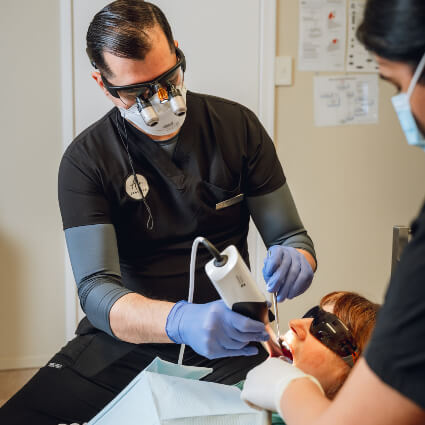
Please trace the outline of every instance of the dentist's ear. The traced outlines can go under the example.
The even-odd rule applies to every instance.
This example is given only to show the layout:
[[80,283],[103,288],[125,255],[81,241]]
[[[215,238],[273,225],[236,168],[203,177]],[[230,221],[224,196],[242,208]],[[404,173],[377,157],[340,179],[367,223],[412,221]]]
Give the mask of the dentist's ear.
[[108,90],[105,87],[102,80],[101,75],[99,71],[93,71],[91,75],[98,85],[102,90],[107,97],[112,97]]
[[129,106],[125,104],[122,100],[111,95],[111,94],[107,89],[103,83],[101,75],[99,71],[93,71],[91,75],[92,77],[96,82],[106,96],[115,106],[120,107],[127,109],[129,108]]
[[174,43],[175,47],[178,47],[178,41],[176,40],[174,40]]

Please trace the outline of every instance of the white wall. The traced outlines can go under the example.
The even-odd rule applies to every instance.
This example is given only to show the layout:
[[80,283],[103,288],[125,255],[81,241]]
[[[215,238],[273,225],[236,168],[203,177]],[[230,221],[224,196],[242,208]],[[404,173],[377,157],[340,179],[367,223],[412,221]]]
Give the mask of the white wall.
[[[289,318],[296,317],[318,302],[323,295],[334,290],[353,290],[381,303],[390,273],[393,225],[408,224],[417,213],[424,198],[425,164],[425,155],[422,150],[408,146],[391,105],[390,97],[395,94],[395,89],[388,83],[380,81],[379,120],[378,125],[362,125],[339,127],[318,128],[313,126],[313,73],[296,71],[294,85],[290,87],[280,87],[276,89],[275,135],[280,157],[301,216],[314,241],[318,257],[318,270],[312,286],[303,297],[281,304],[280,310],[283,326]],[[294,0],[278,0],[278,18],[277,55],[287,55],[297,58],[298,35],[298,2]]]
[[61,154],[61,135],[59,29],[59,2],[52,0],[43,0],[19,2],[12,0],[0,0],[0,50],[1,64],[0,71],[1,91],[0,196],[0,369],[42,365],[64,342],[64,330],[63,237],[57,199],[57,171]]

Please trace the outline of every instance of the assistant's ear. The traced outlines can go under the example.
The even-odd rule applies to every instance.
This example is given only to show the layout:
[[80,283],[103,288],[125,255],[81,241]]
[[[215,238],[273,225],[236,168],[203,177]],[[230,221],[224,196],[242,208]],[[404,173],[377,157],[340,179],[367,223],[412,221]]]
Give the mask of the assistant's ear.
[[178,47],[178,41],[176,40],[174,40],[175,47]]

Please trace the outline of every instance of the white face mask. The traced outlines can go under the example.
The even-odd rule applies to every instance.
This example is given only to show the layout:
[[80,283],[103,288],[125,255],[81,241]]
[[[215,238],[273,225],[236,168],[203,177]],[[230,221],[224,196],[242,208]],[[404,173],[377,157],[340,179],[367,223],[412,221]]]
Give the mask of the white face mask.
[[410,97],[425,66],[425,54],[424,54],[415,72],[407,92],[398,94],[392,98],[392,102],[399,119],[400,123],[409,145],[418,146],[425,150],[425,140],[424,136],[417,126],[415,119],[411,110],[410,101]]
[[[151,104],[158,116],[159,120],[155,126],[148,126],[139,112],[136,104],[132,105],[129,109],[119,108],[122,117],[133,123],[145,133],[156,136],[165,136],[173,133],[180,129],[185,120],[186,114],[179,116],[175,115],[170,106],[170,102],[166,102],[161,104],[157,94],[154,94],[149,100]],[[183,85],[179,88],[185,103],[186,103],[186,94],[187,88]]]

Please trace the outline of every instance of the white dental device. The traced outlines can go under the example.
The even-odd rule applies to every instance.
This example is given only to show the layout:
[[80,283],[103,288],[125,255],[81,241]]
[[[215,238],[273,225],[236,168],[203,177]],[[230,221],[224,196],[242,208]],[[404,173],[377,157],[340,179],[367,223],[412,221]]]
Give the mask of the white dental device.
[[[267,341],[262,343],[270,356],[275,357],[290,356],[289,352],[276,337],[269,320],[269,315],[268,304],[265,296],[258,287],[247,266],[234,245],[228,246],[225,250],[220,253],[208,240],[203,237],[198,237],[193,241],[190,265],[190,276],[188,302],[193,302],[196,253],[199,244],[202,243],[208,250],[214,258],[205,265],[205,270],[207,275],[213,284],[222,299],[228,308],[251,319],[263,322],[266,330],[271,338]],[[182,344],[179,355],[178,364],[183,364],[183,358],[186,345]],[[289,353],[287,356],[285,352]]]
[[[255,320],[262,321],[265,325],[266,331],[270,334],[270,339],[263,344],[270,356],[283,358],[287,361],[292,362],[292,355],[287,345],[280,337],[279,326],[277,322],[278,338],[275,334],[269,321],[269,313],[267,300],[264,295],[260,290],[252,276],[250,271],[234,245],[228,246],[225,250],[220,253],[207,241],[203,240],[210,245],[208,248],[215,258],[209,261],[205,266],[206,273],[228,308],[236,312]],[[274,307],[276,316],[275,319],[278,320],[278,312],[276,296],[274,293]]]
[[236,312],[256,320],[268,323],[268,309],[267,300],[256,284],[247,266],[234,245],[230,245],[223,251],[220,254],[221,259],[215,258],[208,262],[205,266],[206,273],[228,308]]

